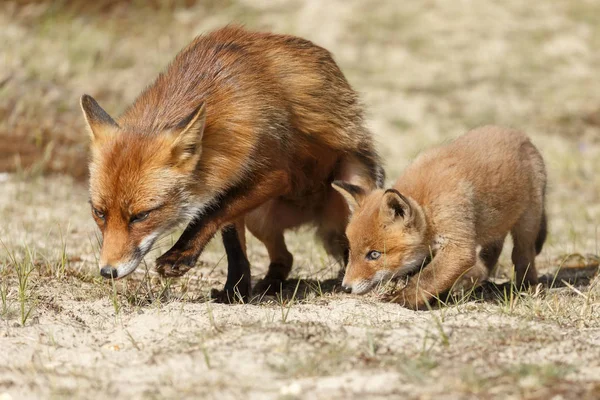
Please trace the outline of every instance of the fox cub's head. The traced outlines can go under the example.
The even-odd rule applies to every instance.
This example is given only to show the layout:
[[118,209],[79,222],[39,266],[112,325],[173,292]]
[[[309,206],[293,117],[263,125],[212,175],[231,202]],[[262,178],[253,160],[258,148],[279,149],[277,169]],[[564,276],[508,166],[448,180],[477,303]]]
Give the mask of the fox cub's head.
[[92,97],[85,95],[80,99],[91,137],[90,186],[90,199],[93,217],[102,233],[102,248],[99,267],[102,277],[121,278],[133,272],[159,236],[166,233],[178,224],[194,215],[196,211],[189,189],[191,176],[200,158],[202,135],[205,123],[205,111],[203,103],[190,115],[175,126],[160,132],[139,132],[126,126],[119,126],[98,104]]
[[394,189],[376,190],[367,195],[360,187],[336,180],[332,185],[346,200],[350,208],[351,216],[346,232],[350,247],[350,256],[343,282],[345,288],[352,289],[352,293],[363,294],[369,291],[378,283],[409,272],[420,267],[429,250],[425,243],[426,223],[422,208],[412,199],[404,196]]

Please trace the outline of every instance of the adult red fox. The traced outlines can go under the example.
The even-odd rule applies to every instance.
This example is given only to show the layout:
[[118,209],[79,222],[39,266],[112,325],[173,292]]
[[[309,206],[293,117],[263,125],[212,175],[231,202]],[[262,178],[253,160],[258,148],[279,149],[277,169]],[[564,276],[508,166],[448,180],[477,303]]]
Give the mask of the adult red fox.
[[[333,186],[345,197],[353,213],[347,231],[350,248],[350,258],[342,285],[356,294],[366,293],[377,283],[398,276],[414,274],[408,281],[407,285],[394,299],[410,308],[421,308],[435,296],[448,291],[466,274],[477,280],[486,279],[488,270],[495,266],[502,249],[505,237],[510,231],[514,244],[512,255],[518,286],[538,283],[534,259],[541,250],[546,237],[545,195],[546,173],[542,156],[526,136],[520,132],[494,127],[484,127],[471,131],[449,144],[423,153],[409,166],[391,189],[368,192],[357,186],[343,182],[334,182]],[[482,249],[477,256],[476,249],[479,245]],[[431,263],[425,265],[432,254]]]
[[223,294],[232,297],[234,292],[245,299],[250,293],[250,270],[245,247],[245,226],[266,246],[270,259],[269,269],[261,287],[275,289],[289,274],[293,260],[284,243],[284,231],[305,224],[315,224],[328,252],[341,260],[347,253],[347,240],[344,233],[348,217],[344,200],[331,186],[332,180],[341,179],[369,191],[382,186],[384,174],[369,131],[364,126],[362,109],[357,97],[328,51],[306,40],[293,36],[251,32],[238,27],[226,27],[197,38],[176,56],[173,62],[134,102],[118,119],[111,118],[91,96],[83,95],[81,105],[91,134],[90,199],[94,218],[103,235],[99,272],[106,278],[122,278],[133,271],[158,238],[185,221],[191,221],[175,245],[157,260],[157,272],[170,277],[180,276],[194,266],[204,247],[217,231],[221,230],[228,261],[228,277]]

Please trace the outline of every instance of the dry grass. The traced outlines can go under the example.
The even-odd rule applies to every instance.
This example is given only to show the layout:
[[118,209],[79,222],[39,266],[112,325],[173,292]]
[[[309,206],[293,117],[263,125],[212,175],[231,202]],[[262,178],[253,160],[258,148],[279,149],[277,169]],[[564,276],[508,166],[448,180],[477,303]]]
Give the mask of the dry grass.
[[[21,0],[2,3],[0,17],[0,172],[0,203],[0,397],[151,398],[177,397],[234,398],[382,398],[391,396],[418,398],[598,398],[600,394],[600,280],[596,277],[600,248],[600,91],[597,68],[600,62],[600,4],[592,0],[539,2],[445,1],[299,1],[285,2],[156,0],[149,2],[104,0],[47,2]],[[278,297],[258,299],[251,305],[218,305],[206,301],[211,288],[222,286],[225,276],[224,253],[219,243],[211,243],[197,268],[181,280],[162,280],[152,272],[153,259],[170,246],[176,235],[162,241],[135,277],[112,285],[97,278],[98,236],[89,214],[85,184],[87,140],[77,100],[82,93],[92,94],[111,114],[118,114],[194,35],[230,22],[304,36],[330,49],[353,85],[360,91],[369,111],[369,122],[387,162],[388,177],[392,180],[419,151],[486,122],[516,127],[529,133],[546,158],[550,177],[549,198],[550,236],[539,259],[544,285],[531,293],[513,294],[507,285],[490,285],[429,312],[414,312],[379,302],[375,296],[358,298],[337,293],[337,270],[308,232],[289,233],[288,240],[297,262],[291,279]],[[266,251],[256,240],[249,240],[249,253],[257,279],[265,273]],[[494,281],[505,282],[510,265],[508,243]]]

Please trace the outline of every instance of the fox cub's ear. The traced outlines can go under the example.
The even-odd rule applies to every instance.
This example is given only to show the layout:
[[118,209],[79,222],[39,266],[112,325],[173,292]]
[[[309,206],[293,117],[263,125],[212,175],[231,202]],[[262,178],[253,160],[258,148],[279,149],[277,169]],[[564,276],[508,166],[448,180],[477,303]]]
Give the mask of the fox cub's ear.
[[409,200],[395,189],[389,189],[385,191],[380,209],[380,217],[384,223],[393,223],[399,221],[406,223],[410,222],[413,217],[413,209]]
[[188,166],[195,169],[196,164],[200,157],[201,151],[201,143],[206,122],[205,105],[203,101],[189,116],[185,118],[175,127],[173,132],[174,138],[171,149],[174,159],[176,165],[183,166]]
[[348,204],[351,214],[359,207],[363,200],[366,196],[366,192],[360,187],[340,180],[335,180],[337,181],[332,182],[332,187],[338,192],[342,195]]
[[84,114],[92,140],[94,145],[99,145],[108,138],[116,133],[119,128],[118,124],[115,122],[107,112],[103,110],[93,97],[84,94],[79,101]]

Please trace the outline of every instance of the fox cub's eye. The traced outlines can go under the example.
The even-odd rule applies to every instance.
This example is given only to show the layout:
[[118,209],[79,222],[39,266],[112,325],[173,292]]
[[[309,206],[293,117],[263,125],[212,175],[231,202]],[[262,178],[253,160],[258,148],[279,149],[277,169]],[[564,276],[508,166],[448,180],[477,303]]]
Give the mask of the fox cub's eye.
[[102,220],[106,219],[105,218],[105,214],[99,210],[95,208],[92,208],[94,215],[98,218]]
[[142,212],[131,216],[130,221],[130,223],[140,222],[144,220],[148,217],[149,213],[150,212]]
[[366,258],[367,260],[372,261],[379,259],[381,255],[381,252],[373,250],[367,253]]

